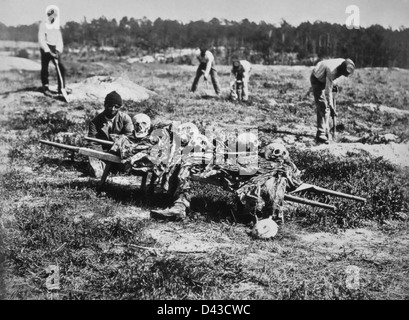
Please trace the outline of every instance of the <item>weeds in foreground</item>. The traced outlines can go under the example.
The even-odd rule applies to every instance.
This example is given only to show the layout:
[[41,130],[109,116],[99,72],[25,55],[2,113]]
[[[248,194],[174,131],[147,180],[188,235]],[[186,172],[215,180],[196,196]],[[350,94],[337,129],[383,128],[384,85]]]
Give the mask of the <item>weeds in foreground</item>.
[[333,213],[325,214],[320,210],[307,211],[300,208],[294,213],[294,217],[302,218],[303,224],[319,226],[324,229],[339,228],[353,228],[361,226],[367,221],[374,221],[381,225],[390,220],[398,219],[409,212],[409,195],[407,185],[409,170],[399,170],[394,166],[381,158],[371,158],[365,155],[352,155],[348,158],[338,158],[333,156],[328,152],[320,153],[292,150],[291,154],[294,162],[304,164],[299,166],[299,170],[305,170],[303,174],[303,180],[308,183],[332,190],[361,197],[367,199],[365,203],[334,197],[310,194],[304,196],[323,202],[330,202],[338,208]]
[[[297,248],[299,259],[310,272],[305,274],[306,269],[296,269],[287,259],[284,251],[280,260],[275,259],[273,244],[265,244],[266,249],[273,252],[273,255],[253,259],[256,246],[237,250],[216,250],[206,254],[192,255],[166,253],[159,255],[155,253],[155,242],[144,231],[151,222],[136,220],[110,219],[113,213],[108,214],[108,219],[96,219],[100,213],[96,209],[92,218],[73,216],[65,204],[49,203],[42,206],[23,205],[14,210],[16,219],[13,223],[16,232],[9,232],[6,244],[6,252],[9,270],[13,272],[14,277],[25,279],[23,288],[18,288],[14,282],[9,289],[11,299],[46,298],[48,293],[45,283],[47,276],[46,267],[52,264],[60,267],[60,299],[260,299],[312,299],[317,298],[340,299],[356,299],[365,297],[365,293],[346,289],[342,267],[337,266],[338,273],[332,271],[317,259],[310,259],[301,248]],[[319,272],[323,281],[312,280],[317,278]],[[287,240],[283,239],[282,246],[288,246]],[[207,228],[203,225],[197,228]]]
[[60,132],[67,132],[71,130],[75,130],[76,123],[69,119],[67,111],[59,111],[54,113],[39,111],[36,109],[29,109],[15,116],[8,121],[6,125],[9,129],[16,130],[25,130],[34,128],[40,132],[45,136],[56,134]]
[[[309,248],[291,238],[285,232],[274,241],[250,240],[240,234],[231,215],[234,205],[232,194],[210,187],[194,186],[195,200],[191,207],[209,217],[178,225],[187,230],[194,225],[197,230],[209,231],[209,223],[214,232],[228,234],[241,249],[226,248],[213,250],[205,254],[157,253],[161,248],[146,230],[159,227],[160,223],[148,220],[119,218],[118,213],[126,209],[132,203],[113,198],[97,199],[93,186],[85,184],[80,188],[71,184],[35,181],[34,177],[17,171],[12,171],[2,178],[1,190],[5,200],[15,204],[1,207],[1,216],[5,222],[4,252],[7,259],[8,299],[47,299],[48,291],[44,283],[48,275],[44,270],[50,265],[60,266],[61,287],[59,299],[345,299],[370,299],[379,296],[384,282],[371,272],[364,277],[359,291],[346,288],[344,269],[348,263],[367,266],[363,260],[353,256],[336,259],[329,265],[326,256],[311,253]],[[296,163],[315,163],[314,168],[304,166],[304,180],[334,190],[355,194],[368,198],[368,207],[360,207],[348,200],[330,200],[339,207],[332,216],[308,207],[298,208],[288,213],[287,223],[322,230],[334,230],[340,227],[358,226],[366,221],[382,221],[398,218],[395,213],[406,208],[407,198],[402,184],[407,178],[407,173],[396,171],[394,167],[380,160],[357,157],[342,161],[337,160],[329,155],[317,155],[310,152],[294,152],[292,154]],[[356,174],[363,170],[370,171],[362,179]],[[395,269],[403,270],[401,264],[396,264]],[[400,272],[394,278],[403,276]],[[392,276],[385,273],[384,278]]]

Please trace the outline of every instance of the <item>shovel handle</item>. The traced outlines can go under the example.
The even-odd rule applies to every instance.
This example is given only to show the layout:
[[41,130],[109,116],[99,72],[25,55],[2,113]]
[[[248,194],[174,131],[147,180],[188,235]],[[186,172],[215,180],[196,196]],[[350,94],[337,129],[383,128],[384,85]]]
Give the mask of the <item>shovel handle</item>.
[[336,93],[333,93],[333,108],[334,110],[332,118],[333,120],[333,138],[335,141],[336,135]]

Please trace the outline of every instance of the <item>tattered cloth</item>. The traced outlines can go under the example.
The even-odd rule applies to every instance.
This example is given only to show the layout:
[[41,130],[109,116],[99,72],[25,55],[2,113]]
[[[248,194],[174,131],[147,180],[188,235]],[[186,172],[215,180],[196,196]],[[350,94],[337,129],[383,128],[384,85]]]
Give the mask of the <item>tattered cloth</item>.
[[164,191],[169,191],[172,187],[172,180],[175,180],[175,175],[180,179],[179,188],[184,186],[188,187],[187,179],[190,174],[190,170],[194,167],[198,168],[203,166],[203,154],[194,152],[186,153],[182,152],[183,147],[178,147],[172,139],[171,127],[164,127],[158,130],[155,137],[149,136],[138,141],[132,140],[123,135],[117,136],[111,136],[114,143],[109,151],[119,155],[129,170],[148,171],[152,172],[156,175],[157,183]]
[[258,216],[264,218],[272,216],[278,217],[282,217],[282,209],[285,193],[292,191],[302,184],[300,177],[300,172],[295,165],[295,164],[290,161],[279,163],[272,162],[272,166],[269,171],[259,174],[253,177],[236,191],[236,194],[247,212]]
[[[240,201],[248,212],[265,218],[274,215],[280,215],[285,193],[296,189],[303,182],[299,179],[301,173],[296,166],[290,159],[275,162],[266,160],[255,155],[259,160],[249,157],[243,157],[235,161],[230,157],[220,164],[213,164],[218,154],[208,153],[185,153],[172,142],[171,135],[168,128],[163,128],[163,133],[160,139],[153,140],[148,137],[141,140],[137,143],[124,136],[113,137],[114,143],[110,151],[117,153],[134,170],[152,171],[157,177],[158,184],[166,191],[172,190],[173,180],[179,180],[175,187],[180,191],[190,189],[189,176],[194,174],[205,179],[213,179],[218,181],[220,185],[231,191],[235,192]],[[241,171],[248,174],[240,174]]]
[[161,129],[162,136],[158,137],[149,136],[142,138],[137,138],[131,139],[123,135],[112,135],[110,136],[114,143],[109,151],[120,156],[123,161],[128,168],[137,170],[146,171],[152,170],[156,168],[156,164],[165,163],[169,163],[169,157],[170,135],[166,127]]

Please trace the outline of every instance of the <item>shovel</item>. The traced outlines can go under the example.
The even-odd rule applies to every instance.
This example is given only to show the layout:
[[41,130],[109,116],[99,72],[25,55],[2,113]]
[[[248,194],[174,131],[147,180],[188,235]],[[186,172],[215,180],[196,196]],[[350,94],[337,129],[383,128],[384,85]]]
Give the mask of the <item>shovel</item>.
[[61,73],[59,66],[58,59],[56,58],[54,58],[54,63],[55,61],[56,68],[61,85],[61,91],[64,99],[68,104],[69,100],[68,95],[65,88],[64,87],[65,84],[64,84]]
[[208,79],[205,79],[204,81],[206,84],[205,97],[211,97],[213,96],[210,90],[209,91],[209,86]]
[[238,101],[242,101],[242,95],[243,85],[242,80],[236,80],[236,94],[237,92]]
[[334,91],[333,96],[333,107],[334,111],[332,117],[333,122],[333,126],[332,131],[333,141],[336,141],[336,94]]

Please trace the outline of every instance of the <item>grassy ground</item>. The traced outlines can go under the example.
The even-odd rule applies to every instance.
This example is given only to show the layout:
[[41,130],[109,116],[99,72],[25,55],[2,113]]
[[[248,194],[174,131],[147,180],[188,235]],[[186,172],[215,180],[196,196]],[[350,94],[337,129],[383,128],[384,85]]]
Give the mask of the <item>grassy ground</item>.
[[[363,154],[340,160],[326,152],[317,154],[293,144],[290,150],[293,160],[304,173],[304,180],[323,187],[367,198],[365,206],[352,201],[306,194],[302,196],[336,205],[338,209],[332,212],[287,202],[285,212],[286,222],[272,241],[253,240],[248,234],[249,218],[237,215],[233,195],[214,187],[195,184],[192,211],[185,222],[161,222],[148,219],[150,209],[168,204],[167,200],[161,193],[144,199],[138,191],[138,179],[126,184],[111,178],[103,196],[97,196],[96,189],[98,181],[89,176],[86,157],[76,156],[72,162],[68,153],[40,145],[37,139],[53,139],[60,132],[86,133],[88,120],[102,107],[97,103],[74,102],[69,105],[41,96],[30,96],[25,93],[39,86],[39,74],[8,72],[1,75],[0,119],[1,123],[0,150],[2,155],[1,172],[0,297],[7,299],[373,299],[409,299],[408,171]],[[187,92],[196,67],[187,66],[126,64],[122,62],[100,61],[104,66],[67,57],[66,62],[71,84],[93,75],[122,76],[158,93],[157,97],[141,103],[126,101],[124,109],[130,113],[147,112],[157,122],[170,120],[193,121],[203,130],[209,125],[233,128],[259,127],[263,144],[282,135],[272,129],[296,129],[302,127],[314,131],[315,113],[311,96],[307,96],[309,70],[305,68],[255,66],[250,83],[252,96],[248,103],[238,104],[227,100],[227,89],[230,78],[228,66],[220,66],[218,70],[223,92],[219,99],[212,98],[202,82],[197,94]],[[342,134],[358,136],[368,132],[395,133],[402,141],[408,138],[407,118],[354,108],[353,103],[376,103],[408,111],[409,85],[406,70],[363,70],[358,70],[353,81],[345,81],[338,102]],[[47,266],[59,265],[60,287],[52,297],[47,287]],[[355,289],[348,286],[346,268],[351,265],[359,267],[359,286]],[[294,137],[297,143],[312,137],[301,134]]]

